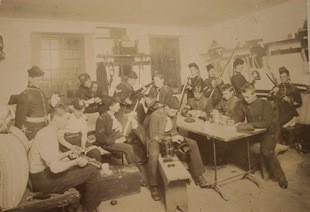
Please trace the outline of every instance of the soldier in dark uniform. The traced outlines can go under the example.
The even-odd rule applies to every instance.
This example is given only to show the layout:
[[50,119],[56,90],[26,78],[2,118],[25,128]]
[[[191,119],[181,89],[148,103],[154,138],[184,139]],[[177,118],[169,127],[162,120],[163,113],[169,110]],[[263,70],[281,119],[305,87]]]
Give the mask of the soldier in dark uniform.
[[166,137],[171,138],[174,143],[186,142],[189,146],[189,155],[190,159],[189,164],[190,169],[194,177],[196,184],[203,188],[208,186],[208,184],[202,175],[205,171],[201,158],[198,147],[195,141],[191,139],[182,137],[178,132],[176,128],[176,114],[180,106],[178,99],[175,96],[168,101],[166,106],[158,109],[151,114],[149,130],[148,153],[149,160],[148,162],[149,182],[151,191],[151,195],[154,200],[157,201],[160,199],[158,191],[158,159],[160,152],[160,146],[161,138]]
[[244,100],[239,102],[236,108],[236,112],[234,118],[233,118],[235,122],[243,122],[247,119],[247,124],[251,125],[255,128],[266,128],[267,132],[263,134],[260,138],[254,138],[259,139],[261,146],[261,155],[263,160],[266,164],[268,168],[267,168],[270,174],[274,180],[278,181],[280,187],[284,189],[287,188],[288,184],[284,173],[277,158],[274,154],[274,150],[276,146],[276,139],[274,138],[275,130],[274,116],[273,109],[271,104],[268,100],[264,100],[260,99],[256,96],[256,91],[254,85],[246,83],[242,89],[242,93],[244,97]]
[[106,95],[104,95],[102,90],[97,81],[90,81],[90,77],[88,73],[81,73],[78,77],[78,78],[81,83],[79,87],[78,94],[79,98],[84,101],[85,105],[86,103],[85,113],[92,113],[99,112],[100,114],[106,110],[107,110],[107,106],[105,105],[106,101],[110,98]]
[[[128,139],[132,138],[133,134],[135,134],[140,140],[144,145],[146,141],[146,133],[145,131],[138,120],[137,115],[138,114],[140,114],[142,110],[144,111],[142,104],[140,104],[138,99],[131,99],[131,98],[134,93],[133,85],[135,85],[137,81],[138,77],[136,73],[134,71],[130,71],[128,74],[127,79],[125,82],[121,82],[115,89],[114,96],[114,98],[117,98],[120,102],[121,107],[119,111],[116,115],[119,121],[121,122],[125,129],[124,134],[129,137]],[[136,108],[135,107],[136,104],[138,104]],[[134,111],[132,110],[137,109]]]
[[51,105],[49,105],[46,97],[42,90],[39,88],[43,81],[44,72],[37,66],[34,66],[28,70],[29,80],[26,90],[21,93],[18,97],[17,102],[15,124],[15,126],[22,130],[25,134],[27,136],[28,140],[32,140],[36,134],[39,130],[47,125],[49,120],[48,116],[50,109],[56,105],[60,99],[59,96],[53,95],[51,99]]
[[193,90],[197,85],[201,86],[203,85],[203,81],[201,77],[200,78],[199,68],[196,63],[190,63],[188,66],[190,70],[191,74],[190,79],[187,84],[186,86],[187,95],[187,99],[193,98]]
[[164,78],[162,74],[156,74],[153,79],[154,84],[150,89],[149,93],[148,98],[153,99],[154,103],[155,103],[155,107],[148,107],[148,110],[144,120],[143,125],[144,129],[147,130],[149,126],[150,116],[153,111],[154,111],[153,108],[164,107],[162,106],[166,105],[169,99],[172,98],[172,94],[173,94],[172,90],[169,86],[164,83]]
[[203,84],[203,89],[204,95],[208,98],[210,98],[211,93],[212,94],[213,106],[216,106],[219,102],[220,101],[222,96],[221,95],[220,86],[222,86],[224,84],[222,80],[217,78],[216,77],[216,71],[212,64],[210,64],[206,66],[208,73],[208,78],[206,79],[205,80]]
[[278,104],[279,110],[279,114],[280,114],[279,118],[281,127],[291,120],[294,117],[299,115],[295,108],[297,108],[301,107],[302,103],[302,99],[299,91],[297,87],[290,83],[290,74],[288,70],[284,67],[279,67],[279,71],[281,82],[282,83],[274,87],[269,95],[269,99],[272,100],[277,96],[280,98],[279,105]]
[[[242,72],[244,69],[244,60],[240,58],[236,58],[233,65],[234,70],[234,74],[233,75],[231,78],[231,83],[234,88],[236,95],[239,99],[243,100],[242,89],[242,88],[247,82],[247,81],[243,74],[242,76]],[[254,84],[255,82],[254,80],[249,83]]]

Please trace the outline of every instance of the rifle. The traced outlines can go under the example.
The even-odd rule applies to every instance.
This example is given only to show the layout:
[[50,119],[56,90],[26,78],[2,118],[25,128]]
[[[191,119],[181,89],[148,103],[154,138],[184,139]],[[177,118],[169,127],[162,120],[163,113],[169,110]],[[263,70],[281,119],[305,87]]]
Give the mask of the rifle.
[[[239,42],[237,42],[236,46],[228,61],[226,63],[223,70],[222,71],[219,76],[218,79],[220,79],[223,75],[228,66],[237,50],[239,45]],[[208,99],[211,99],[212,95],[213,96],[216,86],[215,86],[209,96]],[[204,90],[207,88],[202,89]]]
[[180,105],[181,107],[184,98],[187,85],[190,79],[190,77],[188,77],[182,89],[181,96]]

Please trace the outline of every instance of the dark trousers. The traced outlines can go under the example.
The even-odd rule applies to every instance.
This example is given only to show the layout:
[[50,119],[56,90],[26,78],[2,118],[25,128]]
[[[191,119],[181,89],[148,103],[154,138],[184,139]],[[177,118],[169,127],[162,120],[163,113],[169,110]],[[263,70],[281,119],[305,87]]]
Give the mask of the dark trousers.
[[[149,185],[152,186],[157,186],[158,184],[158,159],[160,152],[160,144],[157,142],[149,142],[148,145],[148,156],[149,158],[148,163],[149,181]],[[203,174],[205,171],[199,151],[196,141],[193,140],[189,138],[184,138],[187,143],[188,143],[190,148],[189,153],[189,162],[188,164],[191,172],[194,177],[196,177]]]
[[263,135],[260,142],[261,146],[261,155],[262,163],[265,163],[266,167],[267,165],[267,170],[274,179],[277,180],[280,178],[285,176],[285,175],[276,156],[275,157],[274,152],[276,145],[276,140],[274,139],[274,135],[271,133],[267,133]]
[[139,161],[139,159],[136,154],[132,145],[127,143],[114,143],[114,144],[107,146],[103,145],[102,148],[110,152],[122,153],[126,153],[125,154],[126,159],[129,164],[133,164],[138,165]]
[[35,192],[54,193],[62,193],[71,188],[77,188],[81,195],[81,202],[83,205],[85,210],[89,211],[93,210],[99,206],[101,202],[100,191],[100,172],[94,165],[88,165],[82,168],[74,167],[63,172],[55,174],[51,172],[49,168],[48,168],[41,172],[34,174],[30,174],[30,178],[32,182],[33,188]]

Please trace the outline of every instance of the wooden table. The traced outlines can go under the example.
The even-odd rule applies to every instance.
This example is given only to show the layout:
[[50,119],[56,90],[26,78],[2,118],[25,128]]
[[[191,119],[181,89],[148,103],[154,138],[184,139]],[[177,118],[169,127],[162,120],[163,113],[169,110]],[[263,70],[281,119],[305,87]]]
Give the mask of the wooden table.
[[[255,135],[261,134],[267,131],[264,129],[256,129],[250,133],[241,133],[237,132],[235,127],[231,126],[219,126],[214,124],[210,124],[206,125],[203,120],[197,118],[193,123],[184,122],[185,118],[179,115],[177,118],[177,126],[182,129],[205,136],[211,137],[213,145],[214,161],[214,183],[210,187],[218,193],[224,200],[228,201],[228,200],[221,191],[218,184],[231,179],[242,176],[242,179],[248,179],[254,183],[260,188],[262,188],[260,184],[254,177],[251,172],[250,152],[249,143],[249,138]],[[218,181],[217,172],[217,166],[216,161],[217,163],[216,152],[216,140],[224,142],[231,142],[245,138],[246,138],[248,166],[248,170],[244,173]]]

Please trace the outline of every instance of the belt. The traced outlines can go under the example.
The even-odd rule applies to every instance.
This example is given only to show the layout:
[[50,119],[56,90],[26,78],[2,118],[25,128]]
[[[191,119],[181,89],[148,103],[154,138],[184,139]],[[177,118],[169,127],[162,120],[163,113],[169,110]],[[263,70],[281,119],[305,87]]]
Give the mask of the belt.
[[37,123],[41,122],[45,122],[47,119],[47,117],[26,117],[26,121],[29,122]]

